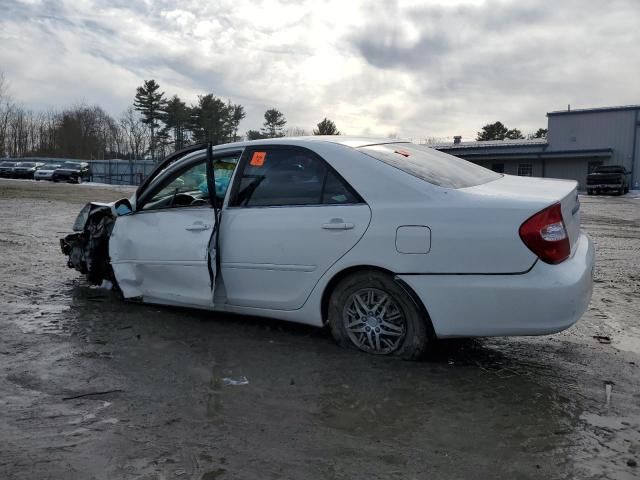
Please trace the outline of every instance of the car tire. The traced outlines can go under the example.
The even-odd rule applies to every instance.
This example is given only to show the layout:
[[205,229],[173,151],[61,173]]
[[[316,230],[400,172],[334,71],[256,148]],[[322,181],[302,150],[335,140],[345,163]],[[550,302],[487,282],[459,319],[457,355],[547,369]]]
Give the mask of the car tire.
[[426,351],[429,340],[428,320],[409,293],[388,274],[373,270],[365,270],[350,275],[338,283],[331,294],[328,311],[328,325],[334,339],[341,346],[374,354],[390,356],[409,360],[419,358]]
[[593,193],[594,193],[592,189],[588,189],[587,191],[588,195],[593,195]]

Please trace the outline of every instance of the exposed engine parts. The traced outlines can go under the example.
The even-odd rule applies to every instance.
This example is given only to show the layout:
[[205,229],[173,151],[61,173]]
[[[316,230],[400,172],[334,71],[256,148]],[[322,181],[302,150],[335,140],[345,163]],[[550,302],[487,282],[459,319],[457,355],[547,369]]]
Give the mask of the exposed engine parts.
[[60,240],[62,252],[69,257],[67,264],[69,268],[73,268],[86,275],[91,284],[100,284],[104,279],[115,283],[109,260],[108,242],[115,220],[110,208],[99,207],[89,213],[80,232],[71,234]]

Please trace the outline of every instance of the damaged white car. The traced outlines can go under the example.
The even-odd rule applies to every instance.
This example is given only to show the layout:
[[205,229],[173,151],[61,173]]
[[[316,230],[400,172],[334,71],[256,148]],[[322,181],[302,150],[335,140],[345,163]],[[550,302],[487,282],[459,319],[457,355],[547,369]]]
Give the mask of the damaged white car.
[[61,240],[62,251],[69,256],[68,265],[87,275],[91,282],[112,281],[126,299],[269,317],[320,326],[328,325],[337,343],[373,353],[412,358],[421,355],[434,338],[549,334],[568,328],[584,313],[591,297],[595,247],[581,230],[576,182],[502,175],[450,155],[407,142],[334,136],[272,139],[215,146],[194,146],[170,156],[148,177],[131,198],[108,204],[89,203],[80,213],[73,228],[76,232]]

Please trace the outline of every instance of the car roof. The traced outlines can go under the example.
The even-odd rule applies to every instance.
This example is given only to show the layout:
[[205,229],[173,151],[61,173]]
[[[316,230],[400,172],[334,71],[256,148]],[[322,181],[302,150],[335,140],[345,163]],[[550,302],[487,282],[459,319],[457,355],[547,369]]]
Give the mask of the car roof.
[[303,146],[315,143],[334,143],[356,148],[372,145],[376,145],[394,143],[411,143],[407,140],[386,138],[386,139],[355,136],[331,135],[311,135],[313,136],[285,137],[271,138],[222,144],[214,146],[214,150],[226,149],[236,147],[243,147],[257,145],[271,145],[278,144]]

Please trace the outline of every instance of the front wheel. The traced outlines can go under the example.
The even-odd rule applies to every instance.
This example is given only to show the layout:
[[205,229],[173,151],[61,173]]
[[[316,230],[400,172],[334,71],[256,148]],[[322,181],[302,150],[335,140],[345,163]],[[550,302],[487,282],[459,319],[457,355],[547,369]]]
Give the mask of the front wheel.
[[427,319],[408,293],[388,274],[372,270],[355,273],[342,280],[335,288],[331,296],[328,313],[330,330],[334,338],[339,345],[360,350],[368,353],[391,356],[407,359],[419,358],[426,350],[428,342]]

